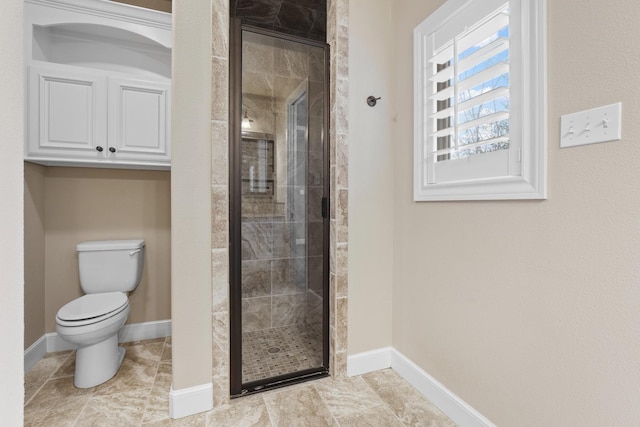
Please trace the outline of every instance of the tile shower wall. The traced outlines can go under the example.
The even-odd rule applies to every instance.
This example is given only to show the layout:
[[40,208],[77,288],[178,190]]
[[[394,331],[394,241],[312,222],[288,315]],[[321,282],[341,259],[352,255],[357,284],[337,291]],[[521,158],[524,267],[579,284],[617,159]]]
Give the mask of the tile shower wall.
[[[323,166],[322,135],[323,113],[323,58],[315,49],[285,41],[266,38],[248,33],[243,39],[243,109],[252,120],[251,131],[272,135],[275,142],[276,189],[272,196],[246,194],[242,201],[242,296],[243,332],[248,332],[309,322],[322,322],[322,223],[321,211]],[[307,147],[290,147],[287,141],[288,113],[288,98],[304,81],[308,82],[309,115],[308,142]],[[243,156],[250,157],[251,143],[243,145]],[[295,200],[286,200],[295,194]],[[294,181],[299,187],[290,186]]]
[[229,384],[229,302],[228,298],[229,280],[229,157],[229,131],[228,127],[229,107],[229,0],[212,0],[212,95],[212,139],[211,143],[212,161],[212,215],[212,316],[212,376],[214,399],[214,405],[218,406],[228,402],[230,397]]
[[330,140],[331,188],[330,211],[331,216],[330,247],[330,363],[331,376],[338,377],[346,377],[347,349],[348,287],[348,135],[349,128],[348,117],[348,95],[349,73],[348,65],[349,7],[349,0],[328,0],[327,41],[331,45],[330,74],[331,89],[330,98]]

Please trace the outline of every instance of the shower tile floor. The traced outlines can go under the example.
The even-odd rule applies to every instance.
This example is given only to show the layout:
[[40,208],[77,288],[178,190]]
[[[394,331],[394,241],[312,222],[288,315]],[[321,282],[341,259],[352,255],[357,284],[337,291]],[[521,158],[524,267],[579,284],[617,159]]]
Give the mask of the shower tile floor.
[[322,331],[321,324],[303,323],[256,331],[244,332],[242,340],[242,361],[243,383],[254,381],[322,366]]
[[123,364],[115,377],[105,383],[91,389],[76,389],[73,385],[75,352],[49,353],[25,375],[24,426],[73,426],[77,427],[94,426],[187,426],[210,427],[260,426],[267,427],[320,427],[324,426],[347,427],[372,426],[390,427],[417,426],[447,427],[456,425],[393,370],[387,369],[345,379],[336,380],[325,378],[232,400],[210,411],[176,420],[169,419],[169,393],[172,381],[171,350],[171,338],[159,339],[123,344],[127,351]]

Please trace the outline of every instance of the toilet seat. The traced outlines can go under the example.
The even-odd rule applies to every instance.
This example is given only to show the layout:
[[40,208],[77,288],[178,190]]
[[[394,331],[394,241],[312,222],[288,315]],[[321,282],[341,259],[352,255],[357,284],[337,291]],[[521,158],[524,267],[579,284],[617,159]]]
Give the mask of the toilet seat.
[[97,323],[114,316],[126,309],[128,306],[128,299],[125,293],[119,292],[108,292],[110,293],[87,294],[72,301],[63,306],[58,312],[56,318],[58,324],[64,326],[83,326]]

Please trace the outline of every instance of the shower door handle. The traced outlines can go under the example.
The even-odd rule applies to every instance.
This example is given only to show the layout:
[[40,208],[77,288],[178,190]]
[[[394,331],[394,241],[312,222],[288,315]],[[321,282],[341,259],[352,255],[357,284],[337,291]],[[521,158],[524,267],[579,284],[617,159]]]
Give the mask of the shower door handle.
[[322,200],[322,218],[327,218],[328,206],[328,199],[327,197],[323,197]]

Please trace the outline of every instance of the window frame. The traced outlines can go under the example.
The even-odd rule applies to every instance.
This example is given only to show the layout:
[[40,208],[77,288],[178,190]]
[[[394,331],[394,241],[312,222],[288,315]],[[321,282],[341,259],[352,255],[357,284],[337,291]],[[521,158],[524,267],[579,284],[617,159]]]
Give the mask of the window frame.
[[[515,102],[510,102],[510,120],[516,132],[511,132],[512,149],[521,163],[519,174],[489,178],[474,178],[442,183],[427,183],[427,176],[434,171],[428,169],[430,165],[426,158],[428,123],[425,117],[428,97],[426,83],[428,61],[425,44],[432,34],[476,1],[483,0],[449,0],[414,29],[414,201],[541,199],[547,199],[547,85],[546,0],[508,0],[510,8],[510,31],[516,28],[518,34],[513,34],[510,41],[510,91]],[[473,162],[475,156],[470,156],[464,161]]]

